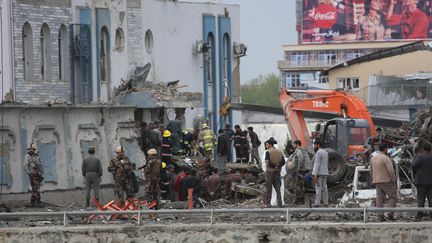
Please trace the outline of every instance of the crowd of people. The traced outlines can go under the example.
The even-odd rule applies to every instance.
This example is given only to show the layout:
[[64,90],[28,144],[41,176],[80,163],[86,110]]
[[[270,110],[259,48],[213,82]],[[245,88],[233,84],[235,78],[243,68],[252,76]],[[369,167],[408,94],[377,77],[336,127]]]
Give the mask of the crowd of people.
[[[156,122],[150,126],[142,126],[142,146],[146,155],[146,164],[139,168],[125,155],[123,146],[117,147],[106,171],[112,174],[114,181],[114,194],[119,205],[138,194],[139,186],[143,186],[145,200],[160,202],[160,200],[179,201],[187,201],[191,195],[195,206],[202,206],[200,199],[210,201],[222,198],[230,199],[236,196],[231,187],[233,183],[265,183],[264,207],[283,206],[285,192],[293,193],[296,205],[305,205],[305,182],[310,181],[315,189],[314,207],[329,206],[329,197],[327,184],[329,156],[319,139],[314,139],[313,144],[315,153],[312,157],[298,139],[282,151],[273,137],[265,141],[265,151],[261,159],[257,152],[261,142],[252,127],[242,131],[237,124],[234,131],[228,126],[219,130],[217,138],[205,123],[199,132],[190,130],[179,134],[178,145],[174,145],[171,132]],[[387,154],[388,148],[386,144],[380,144],[379,149],[370,160],[371,179],[376,189],[376,207],[383,207],[384,200],[388,196],[390,207],[396,207],[397,198],[396,177],[393,163]],[[425,144],[422,152],[411,162],[417,193],[419,207],[424,207],[426,198],[431,207],[432,195],[432,161],[431,144]],[[91,188],[96,200],[100,199],[99,187],[104,171],[101,161],[95,154],[95,148],[89,147],[88,155],[82,162],[82,174],[85,178],[86,192],[86,207],[90,206]],[[39,191],[43,178],[43,164],[38,155],[34,144],[30,144],[25,158],[24,171],[29,176],[31,187],[31,206],[37,206],[42,202]],[[173,154],[194,155],[204,158],[203,163],[193,166],[187,163],[180,164],[172,160]],[[256,165],[253,169],[226,169],[226,163],[231,159],[231,147],[235,150],[235,163],[252,163]],[[378,216],[379,221],[394,220],[393,213],[384,216],[381,212]],[[420,211],[415,219],[421,220],[424,215]],[[264,172],[264,179],[257,175]],[[248,197],[242,194],[244,200]]]

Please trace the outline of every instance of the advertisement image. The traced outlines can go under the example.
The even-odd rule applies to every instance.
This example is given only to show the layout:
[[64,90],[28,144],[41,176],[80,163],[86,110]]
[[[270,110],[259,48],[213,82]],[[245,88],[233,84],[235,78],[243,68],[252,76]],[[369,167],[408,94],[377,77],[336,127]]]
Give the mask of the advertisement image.
[[418,40],[432,38],[432,8],[432,0],[303,0],[302,25],[302,43],[346,42],[377,41]]

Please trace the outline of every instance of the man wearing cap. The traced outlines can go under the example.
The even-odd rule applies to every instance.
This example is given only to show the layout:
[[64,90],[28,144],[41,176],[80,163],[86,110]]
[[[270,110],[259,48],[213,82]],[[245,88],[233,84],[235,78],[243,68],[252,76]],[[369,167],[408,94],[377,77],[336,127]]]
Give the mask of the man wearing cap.
[[210,129],[209,128],[207,124],[203,124],[202,126],[202,130],[203,129],[199,135],[199,141],[202,142],[204,149],[204,154],[206,161],[206,162],[210,162],[210,161],[213,157],[213,151],[216,144],[216,137],[212,130]]
[[88,152],[89,156],[83,160],[82,169],[82,174],[85,178],[86,192],[86,207],[90,207],[90,196],[91,190],[93,187],[94,196],[98,201],[100,197],[99,190],[99,189],[102,173],[102,168],[101,161],[97,158],[95,156],[95,148],[91,146],[88,150]]
[[146,164],[144,167],[144,180],[145,186],[144,184],[145,197],[148,202],[154,201],[158,201],[159,189],[159,178],[161,173],[162,163],[157,157],[157,152],[155,149],[151,149],[147,151],[148,157],[148,159]]
[[32,189],[31,194],[31,206],[34,207],[41,204],[41,198],[39,190],[40,190],[41,183],[43,180],[43,164],[39,157],[39,156],[36,152],[36,147],[32,142],[27,149],[27,153],[24,160],[24,169],[25,173],[29,176],[30,184]]
[[133,187],[131,178],[131,174],[133,174],[132,165],[128,157],[124,155],[124,151],[122,146],[118,146],[115,151],[116,155],[110,162],[108,169],[109,172],[113,174],[115,183],[115,194],[117,198],[117,203],[122,204],[125,200],[125,193],[126,195],[126,199],[133,197]]
[[267,150],[265,154],[265,162],[266,166],[265,179],[265,186],[266,190],[265,199],[265,203],[266,207],[271,207],[271,202],[272,186],[275,189],[277,198],[277,206],[280,207],[282,206],[282,199],[280,187],[281,187],[281,181],[280,176],[281,172],[281,168],[284,164],[284,157],[282,152],[274,147],[274,140],[269,140],[265,142]]

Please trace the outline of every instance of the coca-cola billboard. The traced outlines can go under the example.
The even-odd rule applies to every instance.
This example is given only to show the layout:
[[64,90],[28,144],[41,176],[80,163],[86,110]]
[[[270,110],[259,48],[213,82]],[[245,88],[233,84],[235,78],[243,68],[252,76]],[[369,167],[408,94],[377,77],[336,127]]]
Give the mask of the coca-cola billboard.
[[428,39],[432,37],[432,0],[303,0],[302,27],[302,31],[301,35],[303,43],[345,42],[408,40]]

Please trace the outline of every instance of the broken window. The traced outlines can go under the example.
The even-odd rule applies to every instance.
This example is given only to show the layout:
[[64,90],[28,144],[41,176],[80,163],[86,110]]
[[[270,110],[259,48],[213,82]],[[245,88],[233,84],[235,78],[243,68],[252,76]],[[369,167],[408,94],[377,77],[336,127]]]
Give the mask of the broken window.
[[145,34],[145,48],[147,53],[151,53],[153,48],[153,36],[151,30],[147,30]]
[[214,37],[213,33],[209,33],[207,39],[208,46],[210,47],[209,51],[207,51],[205,58],[207,67],[208,67],[207,71],[207,75],[208,85],[212,85],[213,83],[213,75],[214,69],[212,60],[213,58],[212,53],[212,49],[214,46]]
[[50,58],[49,54],[50,50],[50,31],[49,27],[45,22],[42,26],[40,34],[40,61],[41,79],[44,80],[51,80],[51,75],[50,77],[51,71]]
[[224,66],[224,93],[225,91],[224,96],[229,96],[228,91],[228,78],[230,70],[229,69],[229,62],[231,57],[230,48],[231,44],[230,40],[230,36],[228,34],[224,34],[223,40],[224,42],[224,48],[223,52],[224,58],[223,56]]
[[33,80],[34,78],[34,69],[33,52],[32,31],[30,24],[27,21],[23,26],[22,34],[23,54],[23,60],[24,76],[24,80]]
[[100,77],[101,81],[109,82],[109,74],[110,70],[109,63],[109,34],[108,29],[105,25],[101,30],[100,35],[99,57],[100,67]]
[[123,51],[124,47],[124,34],[122,28],[117,28],[115,38],[115,45],[116,51],[121,52]]
[[58,40],[58,48],[59,64],[58,62],[59,68],[59,80],[67,81],[67,76],[68,70],[67,72],[68,54],[68,34],[66,26],[63,23],[60,27],[59,31]]

